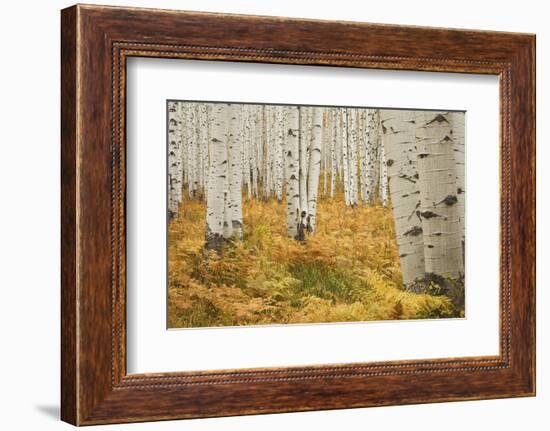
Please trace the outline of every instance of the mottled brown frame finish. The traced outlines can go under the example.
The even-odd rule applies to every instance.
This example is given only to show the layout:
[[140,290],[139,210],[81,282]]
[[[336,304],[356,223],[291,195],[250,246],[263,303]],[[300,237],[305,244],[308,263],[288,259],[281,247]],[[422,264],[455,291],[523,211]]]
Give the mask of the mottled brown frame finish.
[[[344,408],[535,395],[535,35],[263,17],[78,5],[62,11],[61,45],[62,49],[62,151],[62,387],[61,416],[64,421],[80,425],[199,417]],[[126,59],[131,56],[338,66],[366,68],[495,74],[500,77],[501,135],[501,182],[500,355],[493,357],[448,358],[433,360],[259,369],[127,375],[125,364],[125,95]]]

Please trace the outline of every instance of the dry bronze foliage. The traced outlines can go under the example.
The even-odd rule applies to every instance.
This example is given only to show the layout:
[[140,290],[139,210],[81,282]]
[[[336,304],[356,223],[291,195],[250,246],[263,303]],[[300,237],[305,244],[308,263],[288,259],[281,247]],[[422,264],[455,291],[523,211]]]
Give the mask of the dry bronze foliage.
[[380,205],[350,207],[345,205],[342,195],[332,199],[320,198],[316,233],[303,243],[287,237],[285,206],[275,199],[264,201],[252,199],[243,203],[244,240],[226,244],[221,254],[205,250],[205,203],[197,199],[185,199],[180,208],[179,216],[170,222],[168,239],[169,249],[168,280],[169,327],[196,327],[363,321],[451,317],[464,317],[464,308],[434,288],[434,294],[408,292],[402,289],[402,280],[391,210]]

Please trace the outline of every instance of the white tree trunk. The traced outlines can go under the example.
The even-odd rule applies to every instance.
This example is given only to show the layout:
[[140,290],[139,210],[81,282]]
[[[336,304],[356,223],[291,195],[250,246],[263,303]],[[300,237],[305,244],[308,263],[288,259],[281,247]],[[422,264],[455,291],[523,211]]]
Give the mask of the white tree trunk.
[[225,238],[234,237],[232,238],[242,239],[242,180],[242,156],[241,152],[242,140],[242,106],[235,104],[229,104],[229,113],[230,119],[229,123],[228,144],[228,159],[229,169],[228,198],[226,201],[227,208],[226,209],[227,213],[226,222],[224,233]]
[[357,166],[358,159],[357,158],[358,142],[357,109],[353,108],[347,108],[348,116],[348,150],[349,172],[349,198],[351,206],[356,206],[358,202],[358,189]]
[[257,139],[257,117],[258,105],[251,105],[249,108],[249,116],[250,134],[249,138],[250,150],[249,149],[250,157],[250,173],[249,171],[251,186],[251,197],[256,198],[257,196],[257,182],[258,174],[257,176],[258,162]]
[[330,149],[330,135],[329,126],[330,128],[329,119],[329,110],[325,108],[323,111],[322,141],[322,145],[321,158],[322,162],[321,166],[321,170],[323,174],[323,196],[326,197],[328,189],[328,172]]
[[359,183],[360,197],[363,204],[370,203],[370,191],[368,187],[368,153],[367,149],[368,143],[368,133],[367,110],[361,108],[358,112],[358,146],[359,168]]
[[196,176],[198,172],[196,165],[197,157],[196,127],[195,120],[195,104],[187,102],[185,104],[185,128],[186,150],[187,150],[186,159],[187,181],[189,197],[194,198],[197,186],[197,180]]
[[219,103],[212,106],[212,126],[211,137],[209,145],[210,160],[209,167],[209,176],[207,194],[206,237],[206,248],[220,251],[223,245],[225,213],[225,204],[227,192],[226,187],[228,172],[227,147],[228,105]]
[[[366,115],[366,137],[367,141],[366,148],[366,194],[367,200],[372,204],[377,194],[377,189],[382,190],[380,182],[382,165],[379,159],[382,151],[381,146],[381,142],[379,126],[380,121],[379,110],[373,109],[368,109]],[[385,192],[384,200],[387,200],[387,192]],[[378,193],[382,201],[383,199],[381,193]],[[383,190],[387,190],[386,186]]]
[[330,107],[331,139],[331,147],[330,164],[331,174],[330,197],[334,198],[336,188],[337,168],[337,144],[339,131],[338,128],[338,114],[336,109]]
[[202,103],[199,106],[199,143],[201,151],[200,169],[201,185],[201,189],[204,195],[207,189],[208,173],[208,153],[209,131],[208,104]]
[[299,188],[300,164],[299,152],[300,146],[299,108],[295,107],[286,107],[286,133],[285,160],[287,215],[287,222],[288,236],[293,239],[297,237],[300,209],[300,192]]
[[251,133],[250,110],[251,106],[246,104],[242,106],[241,132],[242,138],[241,152],[242,156],[242,174],[243,186],[246,187],[247,193],[247,198],[250,199],[252,194],[251,171],[251,160],[252,154]]
[[272,116],[272,106],[265,106],[264,114],[265,142],[265,178],[264,182],[265,188],[265,193],[266,199],[269,199],[272,189],[272,154],[273,150],[272,129],[273,125]]
[[275,106],[275,120],[274,124],[275,140],[273,149],[275,153],[274,167],[275,173],[275,194],[278,201],[281,202],[283,193],[284,171],[284,143],[285,139],[284,132],[284,123],[283,106]]
[[308,174],[308,210],[310,233],[314,233],[316,225],[316,218],[319,182],[321,159],[322,132],[323,116],[323,108],[316,107],[312,109],[312,135],[309,154],[310,156]]
[[426,272],[446,277],[457,278],[464,272],[461,243],[460,218],[457,193],[455,161],[453,153],[454,143],[451,123],[448,119],[448,113],[424,111],[418,111],[416,115],[417,127],[416,131],[418,152],[418,168],[420,179],[419,183],[421,202],[419,210],[424,236],[424,250],[426,266]]
[[179,121],[181,106],[178,102],[169,102],[168,105],[168,209],[170,218],[177,216],[181,197],[181,190],[182,186],[179,173],[182,162],[181,153],[181,141]]
[[417,211],[420,205],[420,197],[418,183],[417,158],[415,132],[415,115],[413,111],[391,110],[381,110],[383,137],[383,151],[382,156],[386,161],[390,192],[395,224],[395,228],[404,286],[406,286],[418,279],[423,279],[425,275],[424,247],[422,223],[417,215]]
[[385,149],[384,145],[379,146],[379,194],[381,203],[383,207],[388,207],[388,177],[386,160]]
[[307,191],[308,159],[308,146],[309,142],[307,130],[307,115],[308,107],[300,106],[299,111],[300,132],[299,155],[300,160],[299,177],[300,212],[305,212],[307,215],[308,208],[307,199]]
[[449,114],[450,120],[452,125],[454,146],[453,151],[455,166],[457,193],[457,210],[459,218],[459,223],[458,228],[461,235],[462,254],[463,262],[465,257],[465,114],[464,112],[454,112]]
[[340,127],[342,155],[343,176],[344,196],[346,205],[351,205],[350,184],[349,165],[348,142],[348,112],[347,108],[341,108],[340,113]]

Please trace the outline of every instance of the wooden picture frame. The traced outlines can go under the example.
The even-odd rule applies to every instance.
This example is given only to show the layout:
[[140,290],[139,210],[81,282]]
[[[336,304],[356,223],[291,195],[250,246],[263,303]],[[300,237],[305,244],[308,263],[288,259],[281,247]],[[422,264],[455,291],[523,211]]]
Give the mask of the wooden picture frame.
[[[535,395],[535,35],[341,22],[79,5],[62,10],[61,36],[62,238],[61,416],[64,421],[80,425],[360,407]],[[501,194],[500,307],[500,355],[494,356],[319,366],[127,375],[126,369],[125,274],[125,135],[126,59],[132,56],[336,66],[400,70],[454,72],[498,75],[500,79]]]

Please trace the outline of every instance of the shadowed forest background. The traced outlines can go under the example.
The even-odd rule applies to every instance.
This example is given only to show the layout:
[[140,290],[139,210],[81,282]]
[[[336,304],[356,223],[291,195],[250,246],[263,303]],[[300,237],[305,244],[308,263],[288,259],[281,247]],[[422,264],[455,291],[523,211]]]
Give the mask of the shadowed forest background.
[[168,255],[168,327],[196,327],[464,317],[464,113],[343,108],[302,107],[185,102],[168,102],[168,173],[169,195]]

